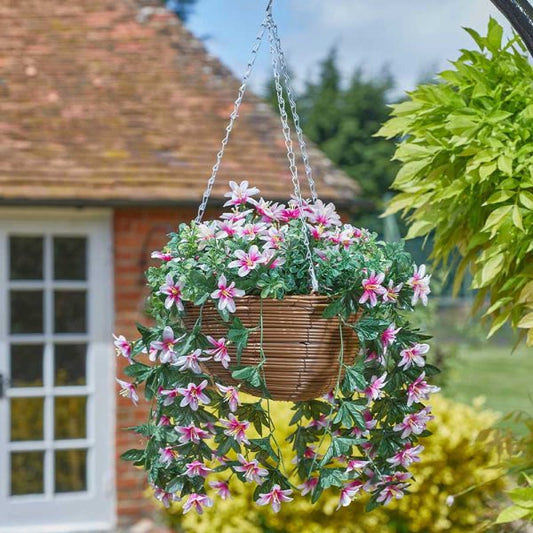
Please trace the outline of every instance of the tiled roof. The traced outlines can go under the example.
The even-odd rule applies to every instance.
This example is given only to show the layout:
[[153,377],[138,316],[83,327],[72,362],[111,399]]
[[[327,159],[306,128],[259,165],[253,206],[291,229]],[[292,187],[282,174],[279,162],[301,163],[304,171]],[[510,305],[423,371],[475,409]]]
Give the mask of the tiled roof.
[[[160,11],[143,18],[134,0],[1,0],[0,8],[0,202],[104,204],[198,204],[215,158],[240,83],[221,62],[208,54],[202,44],[172,14]],[[291,192],[290,179],[279,120],[269,107],[254,95],[247,94],[225,156],[213,195],[219,199],[229,179],[249,179],[267,198],[286,198]],[[347,203],[357,195],[358,185],[337,169],[317,150],[311,147],[310,153],[320,197]]]

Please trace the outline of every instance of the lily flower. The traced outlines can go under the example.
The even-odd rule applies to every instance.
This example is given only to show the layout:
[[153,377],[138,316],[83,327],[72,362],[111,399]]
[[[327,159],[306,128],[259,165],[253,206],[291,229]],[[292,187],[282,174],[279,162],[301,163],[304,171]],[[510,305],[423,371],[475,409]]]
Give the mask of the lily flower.
[[123,356],[128,360],[131,365],[132,361],[131,356],[132,354],[132,348],[131,343],[127,341],[123,335],[118,336],[118,337],[113,334],[115,350],[117,356]]
[[430,394],[440,391],[440,388],[436,386],[430,385],[425,381],[425,372],[423,372],[416,380],[409,385],[407,390],[408,394],[407,406],[410,406],[414,403],[420,402],[422,400],[428,400]]
[[407,285],[413,288],[412,305],[414,306],[418,301],[420,299],[423,305],[427,305],[428,300],[427,296],[431,291],[429,285],[431,276],[426,274],[426,269],[425,265],[421,265],[417,268],[414,264],[414,275],[407,281]]
[[319,480],[318,477],[312,477],[302,483],[297,487],[300,491],[301,495],[304,496],[308,494],[308,493],[312,493],[318,484]]
[[250,444],[246,436],[245,432],[248,428],[251,422],[245,421],[239,421],[233,414],[229,414],[228,420],[219,420],[220,424],[226,428],[227,428],[224,432],[225,435],[232,437],[240,444]]
[[175,339],[173,330],[170,326],[166,326],[163,331],[163,336],[162,341],[152,341],[150,347],[150,348],[154,350],[160,351],[160,359],[161,363],[167,363],[175,360],[176,354],[174,350],[174,346],[184,337],[176,338]]
[[242,455],[243,454],[238,454],[238,459],[242,466],[235,466],[234,469],[235,471],[243,473],[246,480],[249,481],[255,481],[258,485],[262,484],[263,480],[262,478],[268,476],[268,471],[265,469],[260,467],[257,460],[253,459],[250,461],[246,460]]
[[163,401],[163,406],[167,406],[172,405],[179,394],[177,389],[172,389],[164,390],[166,389],[162,389],[158,392],[161,396],[165,396],[165,399]]
[[410,347],[405,349],[400,352],[401,358],[400,362],[398,363],[398,367],[404,367],[404,370],[406,370],[412,366],[413,364],[419,367],[425,367],[425,360],[423,356],[425,354],[429,351],[430,348],[428,344],[422,343],[416,343]]
[[372,271],[370,276],[362,281],[362,286],[364,290],[362,295],[359,300],[359,303],[364,304],[369,300],[369,306],[374,307],[377,303],[377,295],[381,295],[385,293],[387,289],[381,285],[386,275],[383,273],[376,275]]
[[239,277],[244,277],[257,267],[259,264],[263,264],[266,262],[266,258],[260,253],[256,245],[252,245],[248,252],[241,250],[235,251],[235,256],[238,258],[228,264],[228,268],[239,268],[238,273]]
[[271,491],[266,493],[260,493],[259,497],[256,501],[257,505],[263,506],[264,505],[270,505],[275,513],[279,512],[281,504],[281,502],[288,502],[294,500],[289,496],[293,493],[291,489],[282,490],[279,484],[274,484]]
[[159,459],[160,463],[166,466],[170,465],[175,459],[178,455],[177,452],[170,447],[166,447],[164,448],[160,448],[159,451]]
[[319,224],[326,227],[334,225],[335,226],[340,226],[341,222],[340,218],[336,211],[335,207],[333,203],[325,204],[320,200],[317,200],[314,204],[309,206],[309,221],[313,224]]
[[403,286],[403,282],[395,286],[393,281],[389,279],[388,287],[387,285],[386,290],[383,294],[382,298],[384,303],[391,302],[397,302],[399,293]]
[[228,285],[226,278],[223,274],[219,279],[218,284],[218,289],[211,293],[211,298],[219,300],[218,305],[219,310],[228,309],[229,312],[234,313],[236,309],[234,298],[244,296],[245,292],[241,289],[237,289],[234,282]]
[[175,428],[176,432],[180,434],[179,443],[186,444],[190,442],[197,444],[202,440],[210,437],[210,434],[206,431],[200,428],[195,426],[192,422],[189,426],[178,426]]
[[151,254],[151,258],[156,259],[158,259],[164,262],[169,262],[173,257],[171,253],[163,250],[164,251],[153,251]]
[[380,338],[384,353],[386,353],[388,347],[392,345],[396,339],[398,333],[402,328],[395,328],[395,323],[391,323],[382,333]]
[[210,359],[210,357],[200,357],[202,352],[199,348],[191,353],[185,356],[181,356],[177,358],[173,365],[178,367],[182,371],[190,370],[194,373],[200,374],[202,370],[199,363]]
[[224,207],[229,206],[236,206],[244,204],[249,201],[250,197],[259,193],[260,191],[255,187],[249,188],[249,184],[246,180],[238,184],[233,181],[229,181],[229,185],[231,189],[231,191],[225,193],[224,196],[230,198],[224,205]]
[[161,286],[159,292],[167,296],[164,304],[166,309],[170,310],[173,305],[176,305],[177,309],[183,312],[184,308],[181,298],[182,291],[183,287],[182,281],[174,282],[172,274],[168,273],[166,277],[165,284]]
[[116,378],[116,382],[117,381],[121,387],[119,394],[124,397],[130,398],[133,404],[137,406],[139,398],[136,390],[136,386],[133,384]]
[[200,476],[205,478],[213,470],[205,466],[202,462],[196,460],[186,464],[186,468],[185,475],[191,477]]
[[225,397],[224,400],[227,401],[231,412],[236,412],[238,407],[240,404],[239,396],[239,392],[237,388],[232,386],[227,386],[227,387],[217,383],[216,386],[219,390]]
[[371,381],[368,387],[363,391],[369,401],[374,400],[374,401],[382,397],[383,393],[382,389],[384,388],[387,383],[385,380],[387,376],[387,371],[382,376],[378,378],[376,375],[372,376]]
[[198,514],[203,514],[203,507],[213,507],[213,502],[211,498],[204,494],[196,493],[191,493],[188,498],[183,507],[183,514],[188,513],[193,507]]
[[404,418],[402,422],[393,427],[393,431],[402,431],[401,436],[402,440],[406,438],[411,434],[420,435],[426,428],[427,423],[434,418],[430,413],[430,408],[426,407],[417,413],[408,414]]
[[407,469],[413,462],[420,462],[419,454],[423,451],[424,447],[421,445],[414,446],[410,443],[407,443],[404,448],[391,457],[385,460],[394,466],[401,466]]
[[208,386],[208,382],[205,378],[199,385],[193,383],[189,383],[186,388],[178,388],[176,389],[179,394],[183,396],[180,406],[183,407],[188,406],[194,411],[198,410],[199,404],[210,404],[210,398],[202,391]]
[[379,493],[379,495],[376,501],[382,503],[386,505],[393,499],[401,499],[404,495],[404,491],[405,485],[397,485],[391,484],[383,488]]
[[336,509],[338,510],[341,507],[345,507],[350,505],[352,501],[361,489],[363,484],[360,480],[355,480],[348,483],[342,488],[340,496],[339,503]]
[[210,480],[209,485],[215,490],[222,500],[225,500],[231,498],[231,495],[228,483],[224,481],[211,481]]
[[153,485],[154,493],[154,497],[163,504],[165,508],[170,508],[171,502],[180,501],[180,498],[175,494],[167,492],[160,488]]
[[231,360],[226,343],[226,339],[223,337],[217,340],[210,336],[206,336],[209,342],[214,348],[206,350],[204,351],[213,357],[213,360],[221,363],[223,367],[227,369]]

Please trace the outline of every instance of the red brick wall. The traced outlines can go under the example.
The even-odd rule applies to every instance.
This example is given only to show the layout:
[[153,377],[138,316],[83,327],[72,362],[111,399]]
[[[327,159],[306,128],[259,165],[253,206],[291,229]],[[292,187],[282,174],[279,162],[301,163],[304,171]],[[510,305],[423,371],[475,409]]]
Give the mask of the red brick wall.
[[[114,242],[115,334],[123,334],[128,340],[138,337],[135,326],[135,322],[148,322],[143,313],[146,291],[143,273],[150,263],[150,255],[153,250],[160,249],[167,241],[166,235],[175,229],[180,222],[189,221],[196,215],[196,209],[149,208],[120,208],[114,212]],[[141,399],[139,407],[135,408],[130,401],[117,395],[116,416],[116,472],[117,510],[119,525],[124,526],[131,525],[144,517],[148,517],[154,514],[154,507],[145,496],[146,483],[143,471],[136,471],[132,464],[121,461],[119,457],[126,449],[142,447],[143,443],[135,434],[120,429],[146,422],[147,411]],[[122,369],[126,361],[122,357],[117,359],[117,376],[123,379]]]

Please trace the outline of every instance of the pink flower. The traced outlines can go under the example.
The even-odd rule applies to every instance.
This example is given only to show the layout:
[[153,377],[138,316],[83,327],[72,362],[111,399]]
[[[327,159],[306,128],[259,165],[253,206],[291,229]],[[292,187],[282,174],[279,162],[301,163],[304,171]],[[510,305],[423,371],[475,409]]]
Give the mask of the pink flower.
[[429,384],[424,380],[425,376],[425,372],[423,372],[417,379],[408,386],[408,395],[407,406],[410,406],[414,403],[420,402],[422,400],[428,400],[430,394],[440,391],[440,388]]
[[166,447],[164,448],[160,448],[159,451],[159,459],[160,463],[166,466],[170,465],[178,455],[177,452],[170,447]]
[[410,434],[420,435],[426,428],[427,423],[434,418],[430,413],[430,408],[428,406],[417,413],[407,414],[401,423],[394,426],[394,431],[402,431],[401,438],[403,439],[407,438]]
[[378,378],[377,376],[372,376],[371,381],[368,387],[363,391],[369,401],[374,400],[374,401],[382,397],[383,393],[382,389],[383,389],[387,382],[385,380],[387,376],[387,371],[382,376]]
[[238,273],[239,277],[244,277],[257,267],[260,264],[264,264],[266,261],[265,257],[260,253],[256,245],[252,245],[248,252],[241,250],[235,251],[235,255],[238,259],[233,261],[228,264],[228,268],[239,268]]
[[154,493],[154,497],[163,504],[166,509],[170,507],[171,502],[176,501],[180,501],[180,498],[175,494],[167,492],[160,488],[153,485]]
[[160,396],[165,396],[165,397],[163,401],[163,406],[167,406],[172,405],[179,394],[177,389],[171,389],[167,390],[163,389],[159,391]]
[[209,241],[217,239],[216,238],[217,224],[216,220],[208,223],[202,223],[198,225],[198,232],[199,248],[200,250],[204,249],[207,245]]
[[261,240],[266,241],[263,247],[266,251],[266,249],[274,249],[276,250],[280,248],[281,244],[285,239],[284,235],[282,231],[274,227],[270,227],[265,234],[260,236]]
[[359,300],[359,303],[364,304],[369,300],[370,306],[373,307],[377,304],[377,295],[381,295],[385,293],[387,289],[384,288],[381,284],[385,278],[385,274],[383,273],[376,275],[372,271],[370,276],[362,281],[362,284],[364,291],[362,295]]
[[213,500],[204,494],[195,493],[191,493],[183,507],[183,514],[188,513],[193,507],[198,514],[203,514],[203,507],[213,507]]
[[206,353],[213,356],[213,360],[221,363],[223,367],[227,369],[231,360],[228,351],[225,338],[221,338],[217,340],[210,336],[206,336],[209,342],[215,348],[207,350],[206,349]]
[[411,443],[407,443],[404,448],[391,457],[386,460],[393,466],[401,466],[407,469],[413,462],[420,462],[419,454],[423,451],[424,447],[419,445],[413,447]]
[[396,339],[397,334],[402,328],[395,328],[395,323],[391,323],[383,332],[380,337],[384,353],[386,353],[388,347],[392,345]]
[[229,285],[227,285],[227,280],[223,274],[218,281],[218,289],[211,293],[211,297],[214,299],[219,299],[218,308],[222,310],[227,308],[229,312],[235,313],[236,307],[234,300],[235,297],[242,297],[245,293],[244,291],[235,287],[235,283],[233,282]]
[[136,391],[136,386],[133,384],[116,378],[116,382],[117,381],[121,387],[119,394],[124,397],[130,398],[133,404],[137,405],[139,399],[138,395]]
[[201,373],[202,370],[199,363],[210,359],[210,357],[200,357],[201,353],[202,353],[200,349],[198,349],[185,356],[181,356],[177,358],[173,365],[178,367],[180,371],[190,370],[194,373]]
[[401,499],[404,495],[403,489],[406,486],[402,485],[388,485],[379,492],[379,495],[376,501],[381,502],[386,505],[393,499]]
[[127,341],[123,335],[117,336],[113,335],[114,340],[114,345],[116,349],[116,355],[125,357],[131,364],[132,360],[131,361],[132,348],[131,344]]
[[318,484],[319,480],[318,477],[312,477],[297,487],[300,491],[302,496],[304,496],[308,494],[308,493],[312,493]]
[[360,470],[366,467],[369,463],[369,461],[365,461],[360,459],[350,459],[347,464],[346,472],[348,473],[352,471]]
[[288,502],[294,500],[289,496],[293,493],[291,489],[282,490],[278,484],[274,484],[271,491],[267,493],[260,493],[259,497],[256,501],[257,505],[263,506],[264,505],[271,505],[273,510],[276,514],[280,509],[281,502]]
[[231,222],[237,222],[241,220],[244,222],[244,219],[253,211],[252,209],[244,210],[244,211],[234,208],[231,212],[223,213],[220,218]]
[[265,263],[269,269],[273,269],[277,268],[285,263],[285,258],[279,255],[280,254],[276,255],[276,251],[273,249],[266,249],[264,252]]
[[216,234],[216,238],[219,239],[233,236],[238,233],[239,229],[242,225],[244,223],[244,219],[240,219],[238,220],[232,220],[222,221],[218,222],[218,226],[219,230]]
[[321,429],[325,428],[329,426],[329,421],[325,414],[320,414],[319,418],[313,419],[308,423],[307,428],[312,428]]
[[236,412],[238,407],[240,404],[239,396],[239,392],[237,388],[232,386],[227,386],[227,387],[217,383],[216,386],[224,396],[224,400],[227,401],[231,412]]
[[350,246],[356,241],[353,237],[353,228],[350,226],[345,227],[347,228],[341,230],[339,229],[336,230],[335,233],[331,234],[329,238],[331,242],[337,245],[341,246],[346,250],[350,248]]
[[150,348],[161,352],[160,357],[161,363],[167,363],[174,360],[176,356],[174,349],[174,347],[181,338],[175,338],[173,330],[170,326],[166,326],[163,331],[163,336],[162,341],[152,341]]
[[257,460],[253,459],[251,461],[247,461],[242,455],[243,454],[238,454],[238,459],[242,466],[233,467],[235,471],[243,473],[246,480],[249,481],[254,481],[258,484],[262,484],[263,480],[262,477],[266,477],[268,475],[268,471],[266,469],[259,467]]
[[158,427],[170,426],[171,424],[171,420],[168,416],[164,415],[161,415],[157,424]]
[[403,286],[403,284],[401,283],[395,286],[393,281],[389,279],[388,287],[387,285],[386,290],[383,294],[383,302],[387,303],[388,302],[397,302],[399,293]]
[[417,269],[416,265],[414,265],[414,273],[412,277],[407,281],[407,285],[413,288],[413,294],[411,303],[414,306],[420,298],[421,302],[422,300],[423,305],[427,305],[427,296],[431,291],[429,285],[431,276],[426,274],[426,269],[425,265],[422,265]]
[[175,304],[179,311],[183,311],[184,307],[181,298],[182,291],[183,287],[182,281],[174,282],[171,274],[169,273],[166,277],[165,284],[160,287],[160,293],[166,295],[165,304],[164,304],[166,309],[170,309]]
[[179,394],[183,396],[180,406],[184,407],[188,405],[193,411],[197,411],[200,403],[206,404],[210,404],[210,398],[202,391],[208,386],[208,380],[204,380],[198,385],[193,383],[189,383],[186,388],[180,388],[176,389]]
[[173,256],[170,252],[162,251],[153,251],[151,255],[151,258],[156,259],[158,259],[164,262],[168,262],[168,261],[172,260]]
[[180,443],[185,444],[191,442],[197,444],[201,442],[201,440],[210,437],[209,433],[202,429],[197,427],[192,423],[187,426],[178,426],[174,429],[180,434],[179,441]]
[[309,221],[313,224],[318,224],[327,227],[333,225],[338,226],[342,224],[339,216],[336,212],[334,204],[330,203],[326,205],[320,200],[317,200],[314,204],[309,206]]
[[212,481],[208,483],[213,489],[217,491],[217,494],[222,498],[220,499],[225,500],[231,498],[231,495],[228,483],[224,481]]
[[232,437],[240,444],[249,444],[249,441],[247,440],[245,432],[248,428],[250,424],[248,421],[239,421],[233,414],[229,414],[228,420],[219,420],[220,424],[227,428],[224,432],[225,435]]
[[244,180],[239,184],[231,180],[229,183],[231,190],[223,195],[230,198],[224,205],[224,207],[229,206],[236,206],[244,204],[249,200],[251,196],[258,194],[260,190],[254,187],[250,188],[248,186],[248,181]]
[[307,224],[311,235],[315,240],[319,240],[322,238],[327,238],[330,236],[330,232],[326,230],[324,226],[321,225],[315,226]]
[[404,367],[404,370],[406,370],[412,366],[413,364],[419,367],[425,367],[425,360],[422,354],[426,354],[430,348],[428,344],[419,344],[417,343],[408,348],[405,349],[400,352],[401,358],[400,362],[398,363],[398,367]]
[[260,234],[265,232],[267,225],[261,222],[259,223],[249,223],[238,229],[238,235],[249,240],[253,240]]
[[353,499],[358,493],[362,489],[363,484],[360,480],[354,480],[345,485],[342,489],[341,492],[338,507],[337,505],[337,510],[341,507],[345,507],[350,505]]
[[202,462],[196,460],[186,464],[186,468],[185,475],[192,477],[198,476],[205,477],[213,470],[205,466]]

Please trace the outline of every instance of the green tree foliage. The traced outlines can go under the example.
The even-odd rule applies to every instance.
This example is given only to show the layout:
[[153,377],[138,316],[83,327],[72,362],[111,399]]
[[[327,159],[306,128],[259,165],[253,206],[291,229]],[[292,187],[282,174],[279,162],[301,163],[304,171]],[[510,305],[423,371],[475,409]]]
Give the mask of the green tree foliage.
[[[298,110],[304,132],[331,160],[362,186],[362,197],[374,203],[375,211],[372,216],[357,222],[375,229],[381,229],[376,223],[376,215],[384,195],[389,187],[398,168],[396,162],[390,161],[395,150],[392,141],[373,136],[390,113],[387,104],[390,92],[394,85],[392,77],[386,72],[375,78],[366,78],[359,69],[354,72],[347,84],[343,84],[338,66],[336,51],[332,50],[321,63],[318,80],[307,83],[297,99]],[[267,98],[277,110],[277,102],[273,83],[267,86]]]
[[395,158],[402,163],[392,187],[400,192],[392,201],[387,213],[403,212],[411,224],[407,238],[434,236],[432,256],[445,272],[453,273],[457,290],[466,271],[471,270],[473,277],[471,287],[478,290],[474,309],[485,309],[485,315],[492,319],[491,335],[507,322],[527,333],[528,344],[533,344],[533,70],[518,37],[502,46],[502,27],[492,18],[485,37],[467,28],[479,50],[464,50],[451,69],[439,75],[441,83],[420,86],[409,94],[408,101],[393,106],[393,116],[378,133],[381,137],[403,139],[396,149]]

